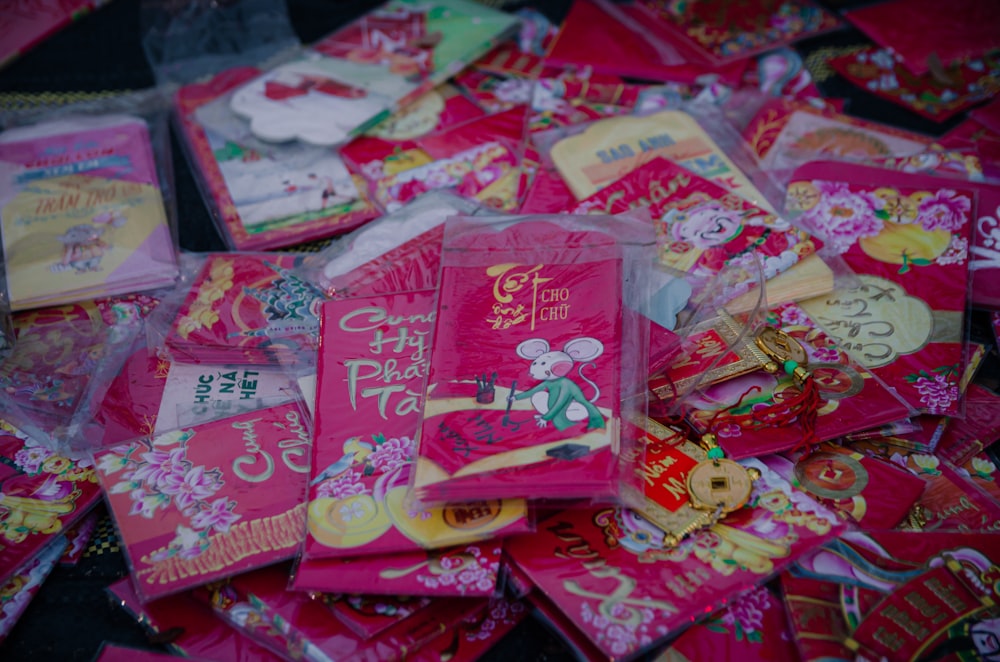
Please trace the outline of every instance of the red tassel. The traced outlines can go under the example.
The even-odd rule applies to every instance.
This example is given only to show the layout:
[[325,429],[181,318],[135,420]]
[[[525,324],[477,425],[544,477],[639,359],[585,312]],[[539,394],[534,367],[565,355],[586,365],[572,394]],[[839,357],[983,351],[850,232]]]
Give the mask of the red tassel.
[[[818,417],[818,410],[823,403],[818,387],[810,375],[804,380],[801,389],[786,389],[779,394],[772,405],[752,410],[746,414],[725,416],[724,422],[737,424],[744,428],[783,427],[793,424],[797,420],[802,429],[803,435],[792,451],[803,451],[806,456],[811,452],[812,447],[820,442],[816,432],[816,425]],[[743,399],[760,387],[754,387],[743,394],[731,409],[738,409],[742,403]],[[719,410],[709,422],[709,430],[713,431],[717,419],[724,410]]]

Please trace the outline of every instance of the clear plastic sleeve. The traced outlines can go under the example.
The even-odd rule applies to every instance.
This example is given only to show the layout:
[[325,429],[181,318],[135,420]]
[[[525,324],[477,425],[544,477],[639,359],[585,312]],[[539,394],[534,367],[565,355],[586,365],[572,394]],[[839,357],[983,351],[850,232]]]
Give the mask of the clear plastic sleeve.
[[636,439],[622,427],[632,407],[645,416],[648,321],[639,311],[649,297],[649,271],[653,264],[651,227],[647,217],[638,214],[613,217],[577,216],[522,216],[452,217],[446,226],[433,346],[417,446],[417,464],[411,482],[416,500],[425,503],[492,498],[635,500],[637,480],[631,464]]
[[425,194],[393,213],[384,216],[336,241],[321,252],[305,256],[298,272],[299,277],[312,284],[331,298],[337,298],[433,288],[437,281],[444,220],[455,213],[472,214],[479,208],[478,204],[443,191],[433,191]]
[[113,96],[53,109],[44,107],[3,116],[0,138],[0,202],[4,206],[1,222],[8,302],[14,311],[167,287],[177,278],[177,243],[167,114],[169,90],[157,89]]

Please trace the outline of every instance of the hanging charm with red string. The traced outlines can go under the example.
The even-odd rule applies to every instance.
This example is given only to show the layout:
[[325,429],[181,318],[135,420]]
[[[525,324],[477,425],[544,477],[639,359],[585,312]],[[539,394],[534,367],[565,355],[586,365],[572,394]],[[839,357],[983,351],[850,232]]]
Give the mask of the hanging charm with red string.
[[816,423],[819,410],[823,403],[818,386],[808,368],[808,356],[804,347],[796,340],[781,330],[771,327],[764,327],[755,337],[755,344],[771,361],[764,364],[764,370],[773,374],[782,369],[793,378],[794,382],[799,389],[799,393],[782,399],[773,406],[754,412],[754,417],[763,423],[784,424],[798,418],[804,436],[793,450],[804,449],[808,451],[821,440],[816,436]]

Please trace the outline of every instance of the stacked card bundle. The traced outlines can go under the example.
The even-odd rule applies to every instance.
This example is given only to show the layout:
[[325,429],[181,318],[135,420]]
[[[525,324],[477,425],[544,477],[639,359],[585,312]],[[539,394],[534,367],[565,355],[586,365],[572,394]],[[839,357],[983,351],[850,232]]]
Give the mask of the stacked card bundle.
[[10,306],[14,311],[170,286],[178,275],[176,256],[147,125],[140,117],[111,116],[65,119],[4,131],[0,136],[0,218]]

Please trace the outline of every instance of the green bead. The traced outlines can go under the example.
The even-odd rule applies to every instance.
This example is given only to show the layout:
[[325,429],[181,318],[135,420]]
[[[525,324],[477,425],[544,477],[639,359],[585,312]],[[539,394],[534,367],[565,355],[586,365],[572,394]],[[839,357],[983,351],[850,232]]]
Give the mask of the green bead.
[[724,458],[724,451],[719,447],[712,447],[707,452],[707,457],[710,459],[719,459]]
[[799,364],[795,361],[790,359],[784,362],[784,369],[786,373],[790,375],[794,373]]

